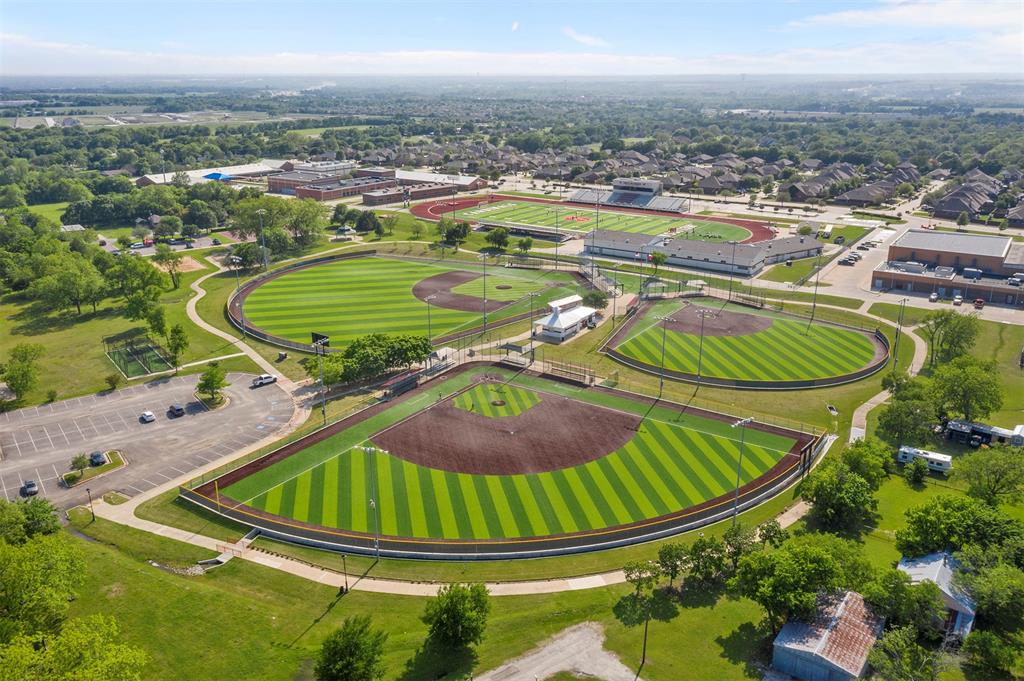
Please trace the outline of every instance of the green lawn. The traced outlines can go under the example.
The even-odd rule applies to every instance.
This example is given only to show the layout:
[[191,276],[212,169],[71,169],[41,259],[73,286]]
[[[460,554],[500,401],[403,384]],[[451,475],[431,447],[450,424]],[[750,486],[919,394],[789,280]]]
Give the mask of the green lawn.
[[[310,331],[329,334],[335,347],[372,332],[426,334],[428,325],[428,306],[413,295],[412,287],[422,279],[461,269],[483,274],[477,265],[426,263],[383,258],[363,258],[325,264],[285,274],[261,286],[251,293],[244,305],[247,321],[266,332],[300,342],[308,341]],[[568,274],[491,268],[487,275],[488,299],[516,302],[488,315],[488,321],[494,322],[529,310],[530,301],[521,299],[530,292],[540,293],[534,304],[540,310],[544,303],[576,292],[576,285]],[[479,326],[482,322],[481,314],[444,308],[435,304],[430,306],[430,328],[433,338]],[[459,286],[459,294],[483,295],[483,281],[483,277]]]
[[[683,423],[676,412],[666,409],[652,410],[636,435],[623,447],[597,460],[569,468],[530,475],[471,475],[423,467],[379,450],[370,457],[356,447],[369,435],[398,421],[433,401],[434,388],[429,394],[398,406],[221,490],[225,495],[267,512],[331,528],[367,533],[375,528],[367,500],[379,499],[381,530],[384,535],[423,538],[489,539],[536,537],[601,529],[664,516],[720,496],[734,488],[739,454],[738,434],[725,423],[687,414]],[[756,479],[780,461],[793,444],[792,439],[751,429],[747,434],[742,467],[742,483]],[[642,414],[646,408],[642,403],[571,388],[537,378],[503,393],[521,410],[523,404],[514,394],[538,399],[543,409],[544,394],[563,393],[607,407]],[[486,391],[463,393],[462,409],[475,402],[490,405]],[[450,393],[465,383],[465,376],[438,386],[436,391]]]
[[56,203],[39,204],[28,206],[29,211],[53,220],[59,224],[65,211],[70,202],[54,202]]
[[[893,303],[874,303],[868,309],[868,313],[887,319],[895,323],[899,320],[900,310],[900,305]],[[915,326],[923,321],[924,317],[934,310],[930,309],[908,306],[904,306],[903,319],[904,326]],[[940,309],[936,304],[935,309]]]
[[[815,266],[820,260],[816,257],[809,257],[791,261],[790,265],[779,263],[758,275],[756,279],[788,283],[794,283],[809,276],[814,270]],[[806,286],[814,286],[813,278],[803,283]],[[822,257],[820,261],[823,266],[830,259]],[[819,287],[828,287],[829,283],[819,283]]]
[[750,232],[741,227],[727,223],[686,218],[620,212],[610,209],[598,212],[565,204],[552,204],[521,201],[499,201],[457,211],[456,217],[476,221],[485,219],[553,228],[557,225],[562,229],[588,232],[595,228],[657,235],[676,229],[692,238],[714,241],[744,240],[750,236]]
[[[824,324],[808,324],[797,319],[730,305],[724,310],[739,313],[772,316],[771,326],[764,330],[740,336],[704,336],[701,375],[729,379],[790,381],[843,375],[864,367],[872,360],[875,350],[874,343],[862,333]],[[691,304],[675,301],[664,301],[656,305],[635,326],[628,337],[615,348],[621,353],[656,369],[660,367],[663,331],[657,317],[680,313]],[[667,369],[692,374],[697,373],[700,344],[699,334],[668,330],[664,335],[666,348],[665,365]]]
[[[37,343],[44,346],[45,352],[39,363],[40,368],[38,386],[25,397],[25,404],[35,404],[44,401],[48,390],[55,389],[60,399],[98,391],[107,387],[103,377],[119,371],[104,353],[102,338],[136,329],[144,331],[144,323],[132,321],[123,316],[123,301],[107,300],[100,304],[96,312],[85,306],[80,316],[73,310],[61,312],[46,311],[18,294],[8,294],[0,298],[0,348],[0,358],[4,358],[11,347],[19,343]],[[237,352],[233,345],[198,328],[188,320],[185,309],[186,302],[193,294],[188,285],[209,269],[183,273],[179,288],[163,291],[159,301],[166,306],[168,327],[181,323],[189,334],[190,346],[182,358],[182,364]],[[257,366],[246,358],[236,358],[225,363],[229,370],[254,371]],[[202,371],[201,366],[184,371]]]

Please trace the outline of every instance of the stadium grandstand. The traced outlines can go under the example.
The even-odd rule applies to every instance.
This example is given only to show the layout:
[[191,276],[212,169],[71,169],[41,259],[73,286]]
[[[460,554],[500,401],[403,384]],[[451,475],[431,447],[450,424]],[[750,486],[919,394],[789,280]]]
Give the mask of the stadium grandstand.
[[568,197],[567,202],[595,205],[601,205],[670,212],[684,212],[685,199],[661,196],[662,185],[659,180],[632,178],[615,178],[612,190],[584,189],[578,190]]

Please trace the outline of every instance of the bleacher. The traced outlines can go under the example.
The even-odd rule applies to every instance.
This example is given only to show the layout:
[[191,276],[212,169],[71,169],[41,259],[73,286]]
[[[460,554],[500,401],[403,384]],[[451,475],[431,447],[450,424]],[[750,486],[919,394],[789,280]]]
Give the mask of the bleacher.
[[684,206],[686,199],[663,196],[657,196],[647,204],[646,209],[653,210],[675,212],[683,212]]
[[595,189],[580,189],[572,193],[567,199],[568,202],[589,204],[595,205],[601,203],[602,205],[613,192]]
[[603,205],[639,209],[673,212],[683,212],[686,199],[662,196],[660,181],[635,178],[618,178],[614,181],[612,190],[586,189],[578,189],[568,197],[567,202],[595,205]]
[[654,196],[653,194],[628,191],[614,190],[609,197],[602,202],[603,204],[636,208],[647,208]]

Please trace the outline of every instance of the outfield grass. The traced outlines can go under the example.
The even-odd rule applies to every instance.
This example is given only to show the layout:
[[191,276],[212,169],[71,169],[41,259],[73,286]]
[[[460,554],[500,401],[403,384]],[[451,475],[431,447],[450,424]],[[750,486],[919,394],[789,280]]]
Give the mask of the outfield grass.
[[[475,265],[424,263],[382,258],[365,258],[329,263],[285,274],[262,285],[250,294],[243,306],[247,321],[266,332],[291,340],[307,342],[311,331],[329,334],[335,347],[372,332],[425,334],[428,330],[427,305],[412,294],[413,285],[429,277],[458,270],[483,271]],[[576,286],[568,273],[508,270],[491,268],[487,277],[487,298],[506,301],[519,299],[531,292],[540,293],[533,305],[539,310],[544,303],[576,292]],[[433,338],[478,326],[482,323],[482,315],[431,305],[430,310],[430,328]],[[529,310],[529,300],[520,301],[488,315],[488,321],[494,322]],[[483,294],[483,277],[459,286],[459,292],[470,295]]]
[[748,230],[733,224],[687,218],[619,212],[612,209],[601,211],[579,208],[563,204],[548,204],[519,201],[500,201],[457,211],[456,217],[471,220],[493,220],[553,228],[557,225],[562,229],[588,232],[595,228],[656,235],[675,229],[684,230],[692,238],[714,241],[744,240],[751,234]]
[[[864,334],[824,324],[812,324],[808,330],[807,322],[729,304],[725,310],[745,314],[769,315],[774,319],[767,330],[740,336],[704,336],[701,375],[717,378],[774,381],[791,381],[830,377],[850,373],[866,366],[873,358],[875,346]],[[660,368],[663,331],[656,318],[671,315],[690,304],[677,301],[664,301],[655,305],[631,331],[631,335],[615,348],[624,355],[655,368]],[[697,373],[700,344],[699,335],[668,330],[665,334],[665,367],[670,370],[693,374]]]
[[[376,432],[410,414],[410,405],[399,405],[323,442],[236,483],[222,491],[227,495],[266,512],[326,527],[367,533],[375,529],[368,499],[379,500],[381,532],[386,535],[421,538],[468,539],[528,538],[601,529],[659,517],[720,496],[734,488],[740,450],[737,436],[725,423],[687,414],[681,422],[678,413],[663,408],[652,411],[636,435],[624,447],[588,463],[556,471],[526,475],[469,475],[422,467],[380,450],[369,456],[357,448],[366,431]],[[759,431],[748,431],[742,466],[742,483],[754,480],[775,465],[793,445],[793,439]],[[646,409],[641,403],[587,392],[538,379],[528,380],[529,389],[515,388],[523,397],[544,389],[613,408],[641,413]],[[486,393],[463,393],[464,403],[489,405]],[[436,390],[449,395],[466,381],[463,376],[440,385]],[[418,410],[422,399],[411,407]]]

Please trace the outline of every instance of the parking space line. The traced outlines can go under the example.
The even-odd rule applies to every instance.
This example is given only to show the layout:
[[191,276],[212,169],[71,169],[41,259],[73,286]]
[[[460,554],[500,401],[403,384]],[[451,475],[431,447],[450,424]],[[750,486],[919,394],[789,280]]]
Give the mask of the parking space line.
[[168,476],[162,472],[158,471],[157,470],[156,475],[163,477],[168,481],[173,479],[172,477]]
[[86,439],[77,421],[77,419],[73,419],[72,422],[75,426],[83,440]]
[[135,485],[126,485],[124,486],[134,490],[138,493],[143,493],[143,490],[139,489],[140,488],[133,486]]
[[157,486],[157,483],[153,483],[153,482],[147,479],[143,478],[142,480],[146,483],[153,487]]
[[120,419],[125,427],[126,428],[130,427],[128,423],[125,419],[121,412],[117,412],[117,415]]
[[45,486],[44,486],[42,477],[39,473],[38,468],[35,469],[35,470],[38,483],[40,487],[40,490],[45,493]]
[[182,475],[186,475],[186,471],[183,471],[173,466],[169,466],[169,468],[173,470]]
[[42,428],[43,432],[46,436],[51,448],[55,448],[51,437],[46,426],[42,426],[44,427]]
[[3,481],[2,476],[0,476],[0,486],[2,486],[4,495],[6,500],[10,501],[10,497],[7,492],[6,484]]
[[55,464],[51,464],[52,469],[53,468],[55,476],[56,479],[60,479],[61,477],[56,468]]
[[57,425],[61,432],[61,434],[64,438],[69,447],[71,443],[60,422],[58,422]]

